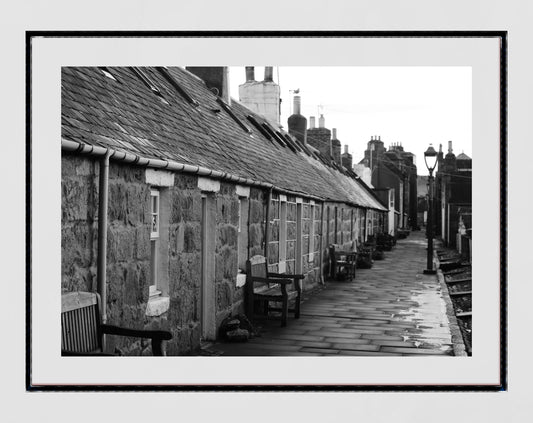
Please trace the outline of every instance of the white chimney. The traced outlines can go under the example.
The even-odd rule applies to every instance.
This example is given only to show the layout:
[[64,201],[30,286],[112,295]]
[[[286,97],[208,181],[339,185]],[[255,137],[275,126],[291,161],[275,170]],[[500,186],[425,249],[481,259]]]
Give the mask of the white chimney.
[[325,128],[325,119],[322,113],[319,118],[319,128]]
[[310,118],[310,129],[314,129],[315,127],[315,118],[316,117],[312,116]]
[[332,139],[337,139],[337,128],[332,128]]
[[344,148],[344,153],[347,154],[348,154],[348,145],[345,145]]

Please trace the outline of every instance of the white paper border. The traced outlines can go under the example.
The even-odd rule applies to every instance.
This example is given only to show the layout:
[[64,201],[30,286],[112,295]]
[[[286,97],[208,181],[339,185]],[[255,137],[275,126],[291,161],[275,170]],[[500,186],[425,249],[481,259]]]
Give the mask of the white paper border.
[[[431,38],[386,39],[382,38],[247,39],[213,38],[194,39],[178,38],[35,38],[32,44],[33,139],[32,268],[32,337],[32,380],[34,384],[178,384],[327,384],[380,385],[385,384],[478,385],[499,383],[499,230],[499,174],[499,39]],[[483,295],[474,296],[474,357],[405,357],[393,358],[377,357],[315,358],[301,357],[279,358],[232,357],[96,358],[67,358],[59,356],[60,256],[60,66],[195,65],[250,65],[410,66],[471,66],[473,78],[473,156],[474,293],[482,283]]]

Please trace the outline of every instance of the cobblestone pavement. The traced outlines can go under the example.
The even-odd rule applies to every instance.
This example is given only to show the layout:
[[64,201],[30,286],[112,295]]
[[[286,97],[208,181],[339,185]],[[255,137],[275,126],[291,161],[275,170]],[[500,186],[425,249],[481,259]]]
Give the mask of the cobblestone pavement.
[[287,327],[281,328],[278,321],[272,320],[264,323],[260,336],[243,343],[218,343],[212,347],[230,356],[405,356],[453,355],[453,343],[443,295],[448,295],[442,289],[435,275],[425,275],[421,272],[426,266],[426,240],[423,232],[412,232],[407,239],[399,240],[393,251],[385,252],[385,260],[375,261],[372,269],[357,269],[355,281],[328,282],[326,287],[302,303],[302,312],[299,320],[290,315]]

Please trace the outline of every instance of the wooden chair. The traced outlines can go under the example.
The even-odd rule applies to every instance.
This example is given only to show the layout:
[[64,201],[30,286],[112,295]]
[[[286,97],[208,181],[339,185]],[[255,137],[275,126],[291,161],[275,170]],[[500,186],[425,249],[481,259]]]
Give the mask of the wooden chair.
[[62,327],[61,348],[63,356],[73,356],[116,355],[104,353],[102,339],[104,334],[144,338],[150,338],[152,343],[152,351],[154,356],[162,356],[162,341],[171,339],[172,335],[169,331],[128,329],[101,323],[99,307],[100,303],[100,297],[97,293],[85,292],[70,292],[62,295],[61,329]]
[[[286,326],[288,318],[288,311],[294,312],[295,318],[299,318],[300,313],[301,293],[301,288],[300,281],[305,277],[302,275],[292,274],[283,274],[268,272],[267,263],[264,256],[256,255],[248,260],[246,264],[247,276],[245,292],[246,292],[246,305],[248,318],[253,319],[255,308],[255,304],[259,304],[262,308],[263,316],[268,316],[268,312],[276,310],[281,312],[281,326]],[[281,309],[270,307],[269,302],[281,303]],[[294,308],[289,309],[289,302],[294,301]],[[294,290],[288,290],[286,286],[293,284]]]
[[357,252],[341,250],[339,245],[333,244],[329,248],[330,255],[331,271],[330,275],[332,279],[339,280],[340,278],[352,280],[355,279],[355,274],[357,262]]

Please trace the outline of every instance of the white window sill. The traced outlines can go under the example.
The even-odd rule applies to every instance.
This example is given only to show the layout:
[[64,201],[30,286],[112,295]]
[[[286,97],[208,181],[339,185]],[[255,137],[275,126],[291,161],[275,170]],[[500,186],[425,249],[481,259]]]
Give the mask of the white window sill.
[[246,274],[244,273],[238,273],[236,279],[236,287],[241,287],[245,285],[246,281]]
[[146,310],[146,316],[152,317],[156,317],[161,315],[169,310],[170,301],[169,297],[165,296],[153,296],[149,298]]

